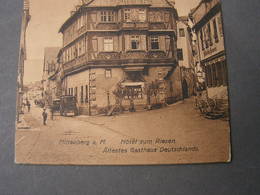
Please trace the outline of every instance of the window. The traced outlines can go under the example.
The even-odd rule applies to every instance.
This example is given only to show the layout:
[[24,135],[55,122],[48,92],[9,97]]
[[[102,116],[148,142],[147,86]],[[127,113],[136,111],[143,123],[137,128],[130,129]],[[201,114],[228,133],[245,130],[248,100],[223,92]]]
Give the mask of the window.
[[211,28],[211,26],[209,22],[207,25],[207,34],[209,45],[212,46],[213,42],[212,41]]
[[124,12],[124,19],[127,23],[128,22],[130,21],[131,11],[130,9],[125,9]]
[[177,56],[179,61],[183,61],[183,50],[181,49],[177,49]]
[[161,12],[159,11],[149,11],[149,18],[150,22],[163,22],[163,16]]
[[74,57],[75,59],[78,55],[78,53],[77,44],[75,44],[73,50],[74,50],[73,54],[74,52]]
[[83,27],[85,22],[84,19],[84,14],[83,14],[79,16],[77,20],[77,27],[78,31],[81,27]]
[[101,20],[102,22],[106,22],[107,21],[107,17],[106,12],[102,11],[101,14]]
[[80,40],[78,43],[78,52],[79,56],[82,55],[82,44]]
[[88,85],[86,85],[85,88],[85,103],[88,103]]
[[217,77],[216,73],[217,75],[216,69],[216,65],[214,64],[211,65],[212,75],[212,86],[215,87],[216,87],[217,83]]
[[78,90],[77,89],[79,88],[75,87],[75,93],[74,95],[76,98],[77,101],[78,94]]
[[95,37],[93,40],[92,38],[92,46],[93,52],[97,52],[98,50],[98,41]]
[[223,30],[222,21],[221,17],[218,17],[218,24],[220,36],[223,37]]
[[182,28],[180,28],[179,31],[179,37],[185,37],[185,30]]
[[86,42],[84,37],[82,40],[82,49],[84,51],[82,51],[84,55],[86,52]]
[[217,73],[217,86],[219,86],[223,85],[223,76],[222,65],[219,61],[216,65]]
[[138,36],[131,36],[131,48],[132,50],[136,50],[140,49],[140,37]]
[[111,69],[106,69],[105,72],[105,78],[111,78],[112,77],[112,73]]
[[138,18],[140,22],[145,22],[146,18],[146,16],[145,9],[139,9],[138,14]]
[[159,49],[159,37],[157,36],[151,36],[151,49],[155,50]]
[[81,19],[81,26],[82,28],[85,24],[85,16],[82,12]]
[[206,74],[207,86],[210,87],[214,87],[223,85],[227,85],[227,75],[226,62],[224,61],[220,62],[216,62],[218,63],[214,64],[206,66]]
[[218,43],[219,41],[218,33],[217,30],[217,26],[216,19],[213,19],[213,25],[214,35],[215,43]]
[[70,61],[70,57],[69,48],[67,48],[67,61]]
[[207,85],[208,87],[212,87],[212,73],[211,66],[206,66],[206,71]]
[[202,50],[206,49],[204,47],[204,38],[202,28],[200,31],[200,38]]
[[115,20],[115,16],[113,11],[102,11],[101,14],[101,22],[113,22]]
[[104,38],[104,51],[113,51],[113,38],[111,37],[107,38]]
[[108,22],[113,22],[115,18],[114,13],[113,11],[109,11],[108,14]]
[[84,92],[84,88],[85,87],[81,86],[80,98],[80,102],[83,103],[84,101],[84,97],[83,96]]
[[66,57],[65,52],[63,52],[62,57],[62,63],[65,63],[66,61]]
[[133,99],[142,99],[143,97],[142,87],[140,86],[127,86],[126,89],[126,94],[124,99],[128,100]]

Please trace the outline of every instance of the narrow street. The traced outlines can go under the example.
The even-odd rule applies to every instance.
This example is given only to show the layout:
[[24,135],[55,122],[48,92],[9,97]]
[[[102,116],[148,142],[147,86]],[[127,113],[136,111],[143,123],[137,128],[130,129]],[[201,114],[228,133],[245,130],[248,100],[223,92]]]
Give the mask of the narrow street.
[[[16,163],[63,164],[141,164],[145,162],[152,164],[156,164],[160,163],[169,164],[172,162],[183,163],[195,162],[199,163],[205,160],[212,162],[217,161],[219,162],[228,160],[228,154],[230,134],[228,122],[223,120],[213,120],[205,119],[194,107],[193,99],[191,98],[167,107],[157,110],[128,113],[110,117],[104,116],[93,116],[61,117],[57,113],[52,121],[48,116],[47,126],[43,126],[41,114],[42,110],[38,107],[32,107],[31,112],[24,115],[24,119],[29,125],[31,129],[18,129],[16,135]],[[169,151],[173,148],[180,147],[196,148],[197,149],[186,151]],[[152,148],[157,148],[156,153],[148,150]],[[159,140],[168,140],[168,142],[162,142]]]

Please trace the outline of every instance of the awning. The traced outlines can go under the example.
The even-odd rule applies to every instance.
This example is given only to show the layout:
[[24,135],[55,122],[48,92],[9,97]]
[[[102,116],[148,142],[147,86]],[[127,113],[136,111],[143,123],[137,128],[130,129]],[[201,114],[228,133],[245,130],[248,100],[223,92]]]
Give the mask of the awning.
[[131,86],[140,86],[144,87],[144,82],[125,82],[123,83],[120,84],[124,87]]

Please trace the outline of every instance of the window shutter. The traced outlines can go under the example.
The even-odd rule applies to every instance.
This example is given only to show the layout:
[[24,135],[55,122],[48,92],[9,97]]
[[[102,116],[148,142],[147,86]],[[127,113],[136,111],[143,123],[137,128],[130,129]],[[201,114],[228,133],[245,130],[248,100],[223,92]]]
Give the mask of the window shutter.
[[159,36],[159,49],[161,50],[165,50],[163,51],[168,50],[169,50],[168,46],[166,49],[166,41],[165,36]]
[[170,36],[166,36],[165,39],[165,47],[166,53],[168,57],[172,57],[173,55],[174,50],[173,52],[172,50],[171,43],[171,37]]
[[118,51],[118,37],[117,36],[113,36],[113,48],[114,46],[113,50],[115,51]]
[[142,50],[146,50],[147,49],[146,46],[146,35],[141,35],[140,38],[140,49]]
[[98,37],[98,51],[103,51],[104,49],[104,38],[102,37]]
[[130,35],[124,35],[125,37],[125,48],[126,50],[130,50],[131,49],[130,46]]
[[93,50],[95,53],[98,49],[98,43],[97,39],[92,39],[92,44]]

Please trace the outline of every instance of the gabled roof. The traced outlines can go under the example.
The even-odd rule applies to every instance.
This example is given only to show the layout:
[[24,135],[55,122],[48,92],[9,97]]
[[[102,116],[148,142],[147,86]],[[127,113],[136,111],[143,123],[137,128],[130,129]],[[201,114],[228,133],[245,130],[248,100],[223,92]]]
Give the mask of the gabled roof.
[[88,7],[113,7],[121,5],[151,5],[151,7],[166,7],[170,8],[170,7],[174,6],[174,0],[90,0],[83,6]]

